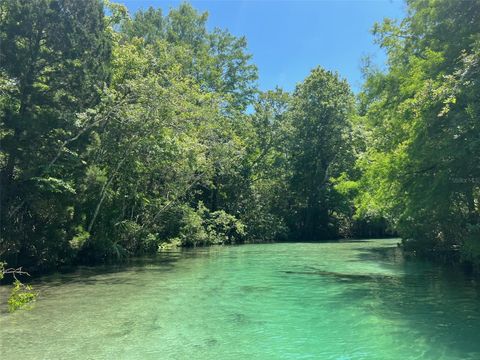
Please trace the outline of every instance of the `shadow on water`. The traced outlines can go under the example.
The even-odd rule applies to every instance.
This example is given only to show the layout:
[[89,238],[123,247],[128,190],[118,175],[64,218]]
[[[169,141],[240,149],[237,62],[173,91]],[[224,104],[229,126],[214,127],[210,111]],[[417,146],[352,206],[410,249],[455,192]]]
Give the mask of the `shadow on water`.
[[[258,244],[264,245],[287,244],[327,244],[360,243],[368,243],[377,241],[378,239],[373,238],[365,239],[340,238],[340,239],[315,240],[287,241],[260,243]],[[396,241],[398,242],[400,238],[391,238],[392,242]],[[385,240],[385,238],[381,238],[381,240]]]
[[368,249],[362,248],[354,262],[379,261],[387,268],[397,269],[393,275],[356,274],[307,269],[303,271],[284,271],[288,274],[298,274],[316,276],[344,285],[343,291],[337,295],[339,304],[353,303],[357,306],[363,307],[366,313],[380,318],[403,323],[418,334],[418,338],[430,344],[444,347],[449,352],[463,359],[480,359],[480,286],[479,279],[465,275],[460,269],[445,267],[417,260],[404,260],[397,248],[373,248]]
[[110,285],[125,284],[131,281],[126,278],[121,276],[124,273],[136,273],[136,274],[157,272],[162,273],[173,271],[178,261],[185,259],[190,259],[205,256],[208,252],[191,249],[177,249],[179,250],[166,251],[153,256],[132,258],[127,261],[113,264],[106,264],[90,266],[79,266],[72,271],[55,273],[41,276],[33,277],[31,280],[34,286],[56,287],[72,283],[83,285],[94,285],[101,284]]
[[[43,275],[33,276],[27,279],[27,283],[31,284],[41,297],[53,289],[67,285],[84,286],[107,285],[105,286],[126,285],[137,286],[140,277],[135,275],[158,273],[159,278],[167,273],[175,271],[175,267],[180,260],[187,259],[193,259],[208,256],[215,252],[213,248],[206,249],[181,248],[162,252],[153,256],[139,257],[131,258],[124,262],[86,266],[79,266],[72,270],[52,273]],[[0,316],[7,314],[7,308],[6,304],[12,288],[7,284],[0,287]],[[146,276],[144,282],[150,281]]]
[[[413,338],[431,344],[434,350],[441,347],[459,359],[480,359],[480,287],[479,280],[467,277],[460,271],[424,262],[404,259],[392,239],[392,246],[376,245],[370,240],[348,241],[355,256],[344,260],[350,262],[347,270],[331,271],[319,267],[306,266],[304,261],[298,263],[302,267],[280,271],[283,277],[300,277],[315,280],[321,279],[319,286],[335,285],[335,291],[330,293],[336,306],[361,309],[359,321],[377,320],[377,324],[385,324],[385,334],[390,332],[402,343],[402,335],[407,331],[416,334]],[[236,265],[228,260],[238,258],[238,253],[227,248],[191,249],[165,253],[149,258],[137,258],[125,264],[83,267],[70,274],[56,274],[37,279],[41,286],[50,287],[72,283],[89,285],[104,284],[124,284],[139,277],[130,277],[127,273],[163,273],[174,271],[180,260],[203,257],[214,258],[219,255],[224,264]],[[258,283],[244,281],[234,286],[237,297],[252,299],[266,294],[275,295],[276,284]],[[239,327],[264,326],[256,317],[237,309],[230,309],[228,317],[229,323]],[[129,319],[118,329],[112,329],[109,337],[122,338],[133,332],[138,324]],[[223,282],[213,283],[209,293],[201,293],[206,297],[213,297],[224,291],[230,280],[225,278]],[[239,264],[260,252],[264,254],[264,248],[242,248]],[[147,325],[150,332],[162,329],[161,317],[154,316]],[[368,273],[369,266],[362,267],[361,263],[380,265],[380,272]],[[353,273],[348,270],[354,262],[358,262],[360,271]],[[277,255],[290,254],[292,250],[281,248]],[[213,338],[204,340],[214,347],[217,340]],[[439,359],[437,354],[428,358]],[[364,248],[360,243],[368,243]],[[205,279],[212,275],[209,271]],[[315,301],[308,297],[307,302]],[[297,266],[296,260],[291,266]]]
[[314,275],[334,279],[340,281],[362,282],[377,281],[392,278],[393,276],[386,275],[364,274],[357,274],[337,272],[327,271],[321,270],[299,271],[290,271],[282,271],[286,274],[312,275]]
[[[458,274],[447,274],[443,271],[433,271],[424,272],[421,276],[404,275],[390,281],[380,281],[370,285],[369,289],[363,294],[363,298],[368,300],[374,298],[376,306],[370,310],[382,318],[401,319],[409,323],[409,327],[416,330],[423,339],[432,344],[443,344],[461,353],[468,353],[475,352],[477,360],[480,356],[480,344],[479,289],[477,284],[473,284]],[[349,297],[354,297],[362,296],[357,290],[349,289],[345,295]]]

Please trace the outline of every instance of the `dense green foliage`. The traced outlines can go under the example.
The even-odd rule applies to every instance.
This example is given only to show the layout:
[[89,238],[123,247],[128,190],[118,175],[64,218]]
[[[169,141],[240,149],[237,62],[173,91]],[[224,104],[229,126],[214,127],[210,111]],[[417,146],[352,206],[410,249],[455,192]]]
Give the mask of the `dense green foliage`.
[[339,220],[334,214],[341,214],[343,201],[332,185],[331,178],[337,177],[351,167],[354,160],[350,138],[351,128],[350,120],[354,102],[348,84],[332,74],[321,69],[315,69],[303,83],[299,84],[293,96],[291,108],[292,135],[291,148],[289,152],[292,173],[289,180],[289,187],[294,201],[292,218],[294,222],[293,228],[303,240],[336,238],[339,226],[335,222]]
[[[175,245],[187,246],[280,240],[297,234],[302,239],[335,237],[339,234],[335,220],[335,192],[328,179],[346,168],[349,151],[347,137],[353,101],[348,85],[335,74],[317,68],[293,96],[278,90],[261,94],[256,87],[256,69],[246,51],[246,41],[218,28],[210,32],[206,29],[207,16],[184,4],[165,15],[152,8],[137,13],[131,18],[123,6],[108,3],[108,17],[102,4],[96,0],[86,2],[41,0],[28,2],[3,1],[0,35],[2,39],[1,83],[2,141],[2,230],[1,257],[12,266],[21,265],[37,270],[79,262],[96,262],[149,252]],[[315,139],[304,138],[317,127],[321,129]],[[317,165],[314,153],[328,151]],[[310,165],[318,168],[309,175]],[[315,104],[307,102],[313,95]],[[317,173],[323,177],[317,184]]]
[[0,46],[1,230],[0,259],[12,266],[23,266],[34,272],[64,265],[120,259],[171,247],[281,240],[322,240],[342,237],[386,235],[386,228],[399,233],[413,249],[460,249],[465,259],[478,259],[480,177],[478,127],[479,97],[480,5],[476,2],[408,0],[409,16],[399,25],[389,19],[374,28],[379,42],[389,53],[388,69],[384,72],[366,67],[366,83],[356,103],[347,83],[337,74],[318,67],[290,94],[278,89],[261,93],[256,87],[257,71],[246,48],[246,40],[219,29],[207,31],[207,16],[185,3],[165,14],[153,7],[130,16],[123,6],[98,0],[0,0]]
[[406,248],[424,254],[461,255],[462,259],[479,263],[480,257],[480,157],[480,5],[479,1],[429,0],[412,0],[407,2],[409,11],[407,16],[400,24],[388,19],[373,29],[379,43],[388,53],[388,71],[383,72],[367,69],[366,85],[360,96],[360,113],[367,146],[357,164],[363,174],[358,183],[357,204],[361,215],[372,214],[386,216],[402,237]]

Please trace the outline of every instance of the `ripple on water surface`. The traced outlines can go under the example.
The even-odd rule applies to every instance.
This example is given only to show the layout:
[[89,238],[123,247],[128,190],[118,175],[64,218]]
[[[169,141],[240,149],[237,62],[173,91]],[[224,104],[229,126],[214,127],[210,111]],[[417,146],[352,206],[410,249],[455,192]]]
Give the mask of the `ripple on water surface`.
[[[397,251],[395,239],[334,243],[274,244],[216,247],[172,253],[121,267],[82,268],[71,274],[49,276],[36,280],[34,284],[41,294],[33,310],[0,315],[0,352],[2,360],[17,359],[257,359],[377,359],[381,360],[396,359],[480,359],[480,292],[477,284],[459,273],[418,262],[405,262]],[[0,288],[0,294],[4,303],[7,288]]]

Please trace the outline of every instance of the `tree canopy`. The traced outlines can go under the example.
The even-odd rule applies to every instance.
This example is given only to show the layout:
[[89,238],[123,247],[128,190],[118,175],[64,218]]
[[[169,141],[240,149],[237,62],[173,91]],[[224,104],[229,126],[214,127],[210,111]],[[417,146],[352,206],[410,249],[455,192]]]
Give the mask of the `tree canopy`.
[[131,16],[123,5],[97,0],[0,0],[0,113],[1,227],[0,260],[12,267],[24,266],[32,273],[74,264],[118,260],[171,247],[268,241],[312,241],[351,237],[401,235],[406,249],[422,253],[457,251],[466,262],[480,263],[480,168],[479,105],[480,5],[476,2],[408,0],[408,16],[400,22],[388,19],[373,28],[376,40],[388,53],[387,71],[366,67],[364,88],[356,97],[340,74],[316,66],[291,94],[279,88],[263,92],[257,88],[257,70],[244,37],[236,37],[224,29],[207,29],[208,16],[185,3],[165,14],[159,9],[140,10]]

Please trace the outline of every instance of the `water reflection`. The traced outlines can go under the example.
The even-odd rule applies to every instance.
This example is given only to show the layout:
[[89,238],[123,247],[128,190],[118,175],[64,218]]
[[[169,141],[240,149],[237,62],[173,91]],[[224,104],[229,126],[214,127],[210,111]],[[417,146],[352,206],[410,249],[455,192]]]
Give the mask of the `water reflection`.
[[451,269],[416,261],[404,261],[396,246],[396,240],[366,241],[318,244],[272,244],[185,250],[161,254],[157,257],[137,259],[123,265],[80,268],[73,273],[52,275],[34,279],[35,285],[42,293],[34,311],[0,315],[0,349],[3,359],[85,359],[219,359],[325,359],[376,360],[433,359],[437,360],[480,359],[480,295],[477,281]]
[[[358,286],[345,289],[338,301],[347,298],[356,298],[365,304],[365,309],[383,318],[395,320],[401,319],[409,323],[408,327],[415,330],[419,337],[430,344],[441,344],[454,352],[458,353],[459,359],[469,355],[478,358],[480,351],[479,335],[480,331],[480,290],[477,280],[456,268],[441,266],[416,260],[405,261],[398,249],[386,248],[361,249],[357,256],[360,262],[377,259],[388,263],[388,267],[400,267],[399,275],[387,277],[349,278],[358,280]],[[361,283],[368,280],[368,288]]]

